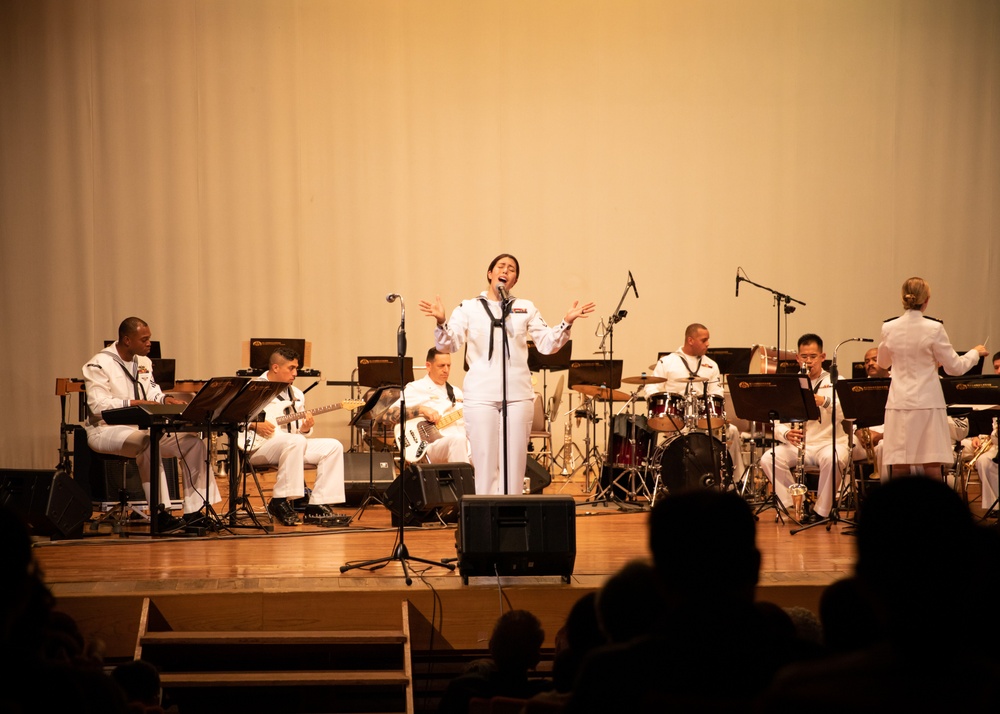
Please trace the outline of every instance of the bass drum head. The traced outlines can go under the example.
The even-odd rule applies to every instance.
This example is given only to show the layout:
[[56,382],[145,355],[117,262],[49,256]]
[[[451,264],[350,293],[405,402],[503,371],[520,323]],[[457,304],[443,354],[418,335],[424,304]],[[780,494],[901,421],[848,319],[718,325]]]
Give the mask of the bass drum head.
[[[718,486],[720,476],[723,481],[729,481],[732,470],[732,461],[722,442],[702,432],[693,432],[686,435],[677,436],[665,445],[660,461],[661,479],[669,493],[674,494],[689,490],[712,488]],[[720,469],[713,469],[712,460],[713,452]]]

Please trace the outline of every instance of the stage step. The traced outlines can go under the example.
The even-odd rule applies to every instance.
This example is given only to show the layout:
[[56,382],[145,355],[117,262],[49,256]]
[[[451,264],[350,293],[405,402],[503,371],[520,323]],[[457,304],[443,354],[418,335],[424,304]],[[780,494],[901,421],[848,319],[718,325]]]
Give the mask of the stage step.
[[267,712],[370,711],[413,713],[412,676],[409,628],[409,602],[402,602],[402,628],[393,630],[353,631],[173,631],[150,598],[144,598],[135,656],[151,663],[159,669],[166,704],[175,704],[183,712],[213,711]]

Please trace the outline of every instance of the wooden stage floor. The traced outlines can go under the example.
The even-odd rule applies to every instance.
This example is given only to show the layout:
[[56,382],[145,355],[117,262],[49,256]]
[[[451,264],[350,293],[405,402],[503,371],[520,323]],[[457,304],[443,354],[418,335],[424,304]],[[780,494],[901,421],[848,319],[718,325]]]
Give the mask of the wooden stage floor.
[[[131,656],[143,597],[150,597],[176,629],[352,629],[383,626],[398,617],[400,600],[409,599],[431,625],[427,635],[435,646],[471,649],[484,647],[494,620],[507,607],[531,609],[545,625],[547,646],[577,597],[600,586],[607,577],[631,559],[648,557],[646,538],[647,511],[624,511],[613,505],[577,506],[576,559],[570,584],[555,576],[471,578],[466,585],[457,571],[412,560],[418,558],[435,562],[456,557],[456,527],[408,527],[403,534],[413,584],[406,585],[402,565],[395,559],[379,569],[357,568],[341,573],[340,566],[395,555],[398,534],[385,507],[373,503],[347,527],[275,526],[272,533],[243,529],[197,537],[163,537],[152,540],[140,530],[127,537],[86,532],[82,539],[37,542],[34,552],[60,607],[75,617],[86,634],[101,639],[111,659]],[[761,512],[756,538],[763,557],[758,598],[815,609],[824,586],[853,572],[854,540],[846,523],[816,527],[791,536],[794,522],[776,523],[773,508]],[[555,479],[547,491],[585,500],[582,478]],[[261,488],[266,499],[271,485],[265,477]],[[342,512],[354,513],[357,507],[341,507]],[[261,500],[254,494],[255,507],[261,511]]]

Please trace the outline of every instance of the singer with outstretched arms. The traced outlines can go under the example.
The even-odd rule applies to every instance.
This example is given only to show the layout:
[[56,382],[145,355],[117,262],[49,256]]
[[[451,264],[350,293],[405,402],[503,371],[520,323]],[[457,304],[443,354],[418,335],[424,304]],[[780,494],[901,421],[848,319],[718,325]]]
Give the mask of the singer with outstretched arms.
[[[534,405],[534,394],[528,362],[528,338],[542,354],[555,354],[570,338],[571,326],[576,319],[594,311],[594,303],[575,301],[557,326],[549,327],[532,301],[510,295],[520,276],[518,259],[509,254],[500,254],[490,263],[486,276],[489,288],[475,298],[462,301],[447,318],[439,295],[434,302],[420,300],[419,307],[423,313],[435,319],[435,347],[442,352],[455,353],[465,346],[469,370],[462,385],[465,396],[464,415],[475,475],[476,493],[485,495],[520,494],[526,469],[527,452]],[[506,465],[506,488],[500,479]],[[508,423],[502,423],[505,404]],[[507,436],[506,445],[501,437],[505,432]]]

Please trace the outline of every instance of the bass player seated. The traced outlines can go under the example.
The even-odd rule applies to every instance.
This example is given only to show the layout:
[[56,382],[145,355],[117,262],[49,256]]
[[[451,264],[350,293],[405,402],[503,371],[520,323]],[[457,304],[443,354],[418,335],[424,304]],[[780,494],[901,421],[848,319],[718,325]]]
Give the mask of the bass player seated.
[[[245,432],[240,434],[240,445],[254,466],[277,466],[277,476],[267,511],[283,525],[292,526],[302,523],[290,501],[305,497],[304,465],[316,466],[316,478],[304,515],[306,523],[324,525],[335,519],[347,518],[333,512],[331,505],[345,502],[344,450],[340,441],[332,438],[307,438],[314,425],[313,411],[305,411],[304,393],[292,384],[297,375],[299,364],[299,354],[286,347],[279,347],[270,355],[268,370],[258,379],[287,383],[287,389],[281,391],[264,410],[264,420],[249,423]],[[318,412],[342,408],[342,403],[314,410]]]
[[451,367],[451,354],[440,352],[432,347],[427,354],[426,363],[427,375],[406,385],[403,394],[406,406],[405,436],[400,425],[400,401],[396,402],[382,418],[382,422],[395,424],[395,433],[398,447],[402,435],[405,460],[410,462],[427,461],[434,463],[470,462],[469,445],[462,414],[462,390],[448,383]]

